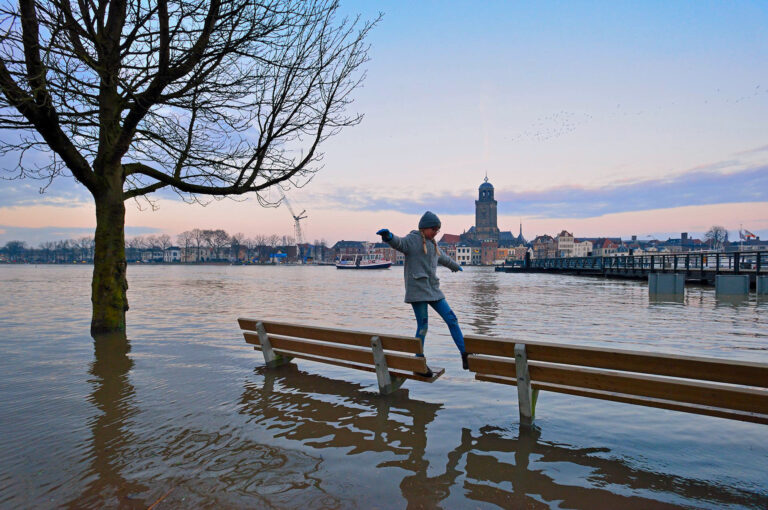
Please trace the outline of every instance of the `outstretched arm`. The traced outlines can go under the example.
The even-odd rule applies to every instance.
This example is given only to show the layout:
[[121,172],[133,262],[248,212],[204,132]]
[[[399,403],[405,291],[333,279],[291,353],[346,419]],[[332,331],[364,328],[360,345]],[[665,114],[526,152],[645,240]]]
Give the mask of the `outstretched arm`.
[[408,244],[406,243],[404,238],[401,238],[393,234],[387,229],[382,229],[376,232],[376,234],[382,236],[382,241],[388,244],[396,250],[406,254],[408,250]]
[[438,249],[439,256],[438,257],[438,263],[448,268],[452,271],[455,272],[459,271],[463,271],[460,265],[452,259],[446,255],[440,250]]

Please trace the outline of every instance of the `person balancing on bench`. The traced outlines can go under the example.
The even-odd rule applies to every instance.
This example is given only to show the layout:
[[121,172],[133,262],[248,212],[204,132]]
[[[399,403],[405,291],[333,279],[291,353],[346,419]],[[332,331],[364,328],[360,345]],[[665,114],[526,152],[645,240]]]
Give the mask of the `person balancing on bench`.
[[[438,263],[450,269],[454,272],[463,271],[461,266],[440,251],[435,240],[441,226],[440,218],[428,210],[421,218],[418,225],[418,230],[414,230],[404,237],[395,236],[386,228],[378,230],[376,234],[381,236],[382,240],[405,255],[404,269],[405,291],[405,302],[412,305],[417,321],[417,330],[416,337],[421,339],[422,347],[428,330],[428,304],[443,318],[448,326],[452,337],[461,354],[463,368],[468,370],[467,354],[465,350],[463,335],[456,316],[439,287],[439,280],[436,273]],[[433,375],[428,366],[427,372],[418,374],[429,378]]]

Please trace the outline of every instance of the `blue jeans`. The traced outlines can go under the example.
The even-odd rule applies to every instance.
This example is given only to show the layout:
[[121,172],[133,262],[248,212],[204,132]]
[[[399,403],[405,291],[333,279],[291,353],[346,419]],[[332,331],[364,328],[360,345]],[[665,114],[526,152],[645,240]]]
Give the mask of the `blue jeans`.
[[464,339],[456,316],[445,299],[429,302],[425,301],[411,303],[417,320],[417,330],[416,337],[421,339],[423,347],[428,328],[428,304],[439,314],[448,326],[452,337],[457,347],[462,354],[465,352]]

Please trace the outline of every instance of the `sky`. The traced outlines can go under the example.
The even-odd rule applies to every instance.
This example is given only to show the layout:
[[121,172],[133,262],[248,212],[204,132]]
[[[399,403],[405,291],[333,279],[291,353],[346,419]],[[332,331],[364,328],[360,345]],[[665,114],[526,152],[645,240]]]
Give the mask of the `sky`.
[[[741,227],[768,240],[768,3],[761,1],[526,2],[496,1],[342,1],[343,12],[372,20],[380,11],[384,16],[367,41],[371,44],[364,85],[356,91],[352,111],[365,114],[361,124],[347,129],[325,142],[323,168],[302,186],[286,193],[296,211],[307,210],[302,226],[306,241],[376,240],[375,231],[384,227],[401,234],[415,228],[421,214],[429,209],[441,216],[444,233],[462,233],[474,224],[474,201],[485,175],[496,190],[499,228],[517,233],[521,223],[525,238],[567,230],[577,237],[612,236],[665,239],[686,232],[699,237],[712,225],[726,226],[733,240]],[[21,239],[36,247],[41,241],[92,236],[96,217],[90,195],[71,178],[59,177],[41,194],[38,180],[0,181],[0,244]],[[260,234],[293,235],[293,220],[287,208],[264,209],[254,200],[222,200],[203,206],[185,204],[163,194],[151,209],[146,203],[127,202],[126,235],[177,233],[195,228],[221,228],[250,237]],[[12,160],[0,159],[5,169],[13,166]]]

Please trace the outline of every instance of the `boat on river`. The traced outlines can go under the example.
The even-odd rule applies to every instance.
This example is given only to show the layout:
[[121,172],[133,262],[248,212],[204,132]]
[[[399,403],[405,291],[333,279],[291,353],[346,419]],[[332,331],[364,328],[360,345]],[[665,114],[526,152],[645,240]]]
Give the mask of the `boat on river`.
[[393,265],[391,261],[386,260],[368,255],[354,255],[352,256],[342,256],[336,264],[336,269],[386,269]]

